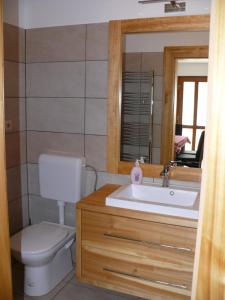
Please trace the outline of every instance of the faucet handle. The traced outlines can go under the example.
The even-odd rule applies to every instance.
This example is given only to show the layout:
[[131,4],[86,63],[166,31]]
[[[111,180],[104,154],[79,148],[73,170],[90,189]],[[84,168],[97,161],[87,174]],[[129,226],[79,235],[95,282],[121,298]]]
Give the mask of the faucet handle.
[[179,160],[175,161],[177,160],[172,160],[170,161],[169,162],[169,166],[174,167],[176,167],[180,164],[182,164],[182,161]]

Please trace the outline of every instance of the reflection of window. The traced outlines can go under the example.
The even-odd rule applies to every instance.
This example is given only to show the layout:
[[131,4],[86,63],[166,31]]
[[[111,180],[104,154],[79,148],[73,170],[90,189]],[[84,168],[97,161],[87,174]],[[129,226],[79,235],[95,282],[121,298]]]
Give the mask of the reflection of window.
[[176,123],[182,125],[182,135],[186,137],[187,135],[192,144],[186,144],[185,147],[186,150],[196,150],[201,133],[205,129],[206,121],[206,112],[207,90],[208,85],[207,81],[207,77],[197,76],[179,76],[178,79],[177,100],[177,104]]

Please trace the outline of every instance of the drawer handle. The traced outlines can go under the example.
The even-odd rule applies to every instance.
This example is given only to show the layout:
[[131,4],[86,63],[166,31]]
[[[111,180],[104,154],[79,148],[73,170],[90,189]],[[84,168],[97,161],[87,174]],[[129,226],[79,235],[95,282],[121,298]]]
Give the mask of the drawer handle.
[[163,244],[151,242],[146,241],[142,241],[135,239],[118,235],[108,233],[104,233],[104,236],[124,240],[135,242],[149,246],[155,246],[164,248],[168,248],[173,249],[178,251],[189,252],[189,253],[192,252],[192,249],[190,248],[174,246],[174,245]]
[[131,274],[124,272],[118,271],[111,269],[107,268],[103,268],[103,272],[104,271],[112,273],[129,277],[138,279],[143,280],[147,282],[149,282],[163,285],[168,286],[184,289],[188,290],[187,289],[187,285],[183,284],[179,284],[173,283],[157,280],[155,280],[147,279],[141,276]]

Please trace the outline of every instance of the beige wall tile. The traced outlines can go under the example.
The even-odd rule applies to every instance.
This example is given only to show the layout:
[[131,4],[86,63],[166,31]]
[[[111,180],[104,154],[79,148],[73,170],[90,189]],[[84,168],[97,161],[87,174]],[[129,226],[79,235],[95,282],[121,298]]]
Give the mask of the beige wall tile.
[[107,88],[108,80],[107,82],[108,72],[108,66],[107,62],[103,61],[90,61],[86,62],[86,97],[92,98],[107,98]]
[[16,133],[12,133],[6,134],[6,164],[7,168],[11,168],[17,166],[21,164],[25,164],[26,162],[26,133],[24,132],[14,132]]
[[12,235],[19,231],[23,228],[23,224],[22,209],[22,199],[20,198],[13,201],[9,202],[8,210],[9,216],[9,221],[10,235]]
[[108,58],[108,23],[101,23],[97,24],[88,24],[87,27],[87,32],[86,51],[86,59],[89,60],[107,60]]
[[33,99],[28,97],[27,102],[27,126],[28,130],[50,131],[54,132],[77,133],[84,133],[84,99],[74,98],[44,98],[46,99],[38,98]]
[[107,103],[106,99],[87,99],[86,101],[85,122],[85,133],[87,134],[106,135],[106,131],[107,113]]
[[85,62],[58,62],[56,63],[36,63],[27,65],[27,96],[30,97],[80,97],[80,98],[84,97],[85,81]]
[[20,197],[23,195],[25,195],[28,193],[27,186],[27,170],[26,165],[21,165],[23,166],[18,166],[7,170],[7,190],[8,200],[10,201]]
[[13,62],[5,61],[4,66],[4,79],[5,97],[25,97],[25,65],[26,64]]
[[77,61],[85,59],[85,37],[86,25],[74,25],[72,26],[59,26],[55,27],[43,28],[31,29],[27,30],[26,44],[27,58],[27,63],[34,62],[42,62],[65,61]]
[[87,162],[87,164],[92,166],[96,168],[98,171],[102,171],[106,170],[106,136],[89,135],[85,135],[85,155]]
[[57,152],[77,156],[83,156],[84,152],[84,136],[80,134],[68,134],[62,133],[40,132],[28,131],[27,135],[28,151],[28,163],[37,163],[40,154],[44,153],[48,153]]
[[11,129],[7,129],[7,132],[24,131],[26,130],[26,126],[25,107],[25,99],[23,98],[17,99],[19,98],[6,98],[5,101],[5,120],[7,121],[11,121],[12,126]]
[[140,53],[124,53],[123,58],[123,71],[132,72],[140,72],[141,70],[141,59],[142,54]]
[[4,23],[4,59],[7,60],[18,62],[25,62],[25,30],[21,28],[14,26],[10,24]]
[[159,52],[151,52],[153,53],[147,52],[149,53],[143,53],[142,58],[142,71],[154,71],[155,73],[155,75],[163,75],[163,53]]

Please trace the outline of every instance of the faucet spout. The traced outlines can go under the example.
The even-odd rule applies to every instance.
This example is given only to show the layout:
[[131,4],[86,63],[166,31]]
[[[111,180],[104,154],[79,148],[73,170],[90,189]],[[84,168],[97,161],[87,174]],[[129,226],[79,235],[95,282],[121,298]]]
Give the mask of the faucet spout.
[[163,178],[162,187],[169,187],[169,172],[171,168],[176,167],[178,162],[176,161],[169,161],[168,163],[164,165],[163,169],[160,174],[161,177]]

